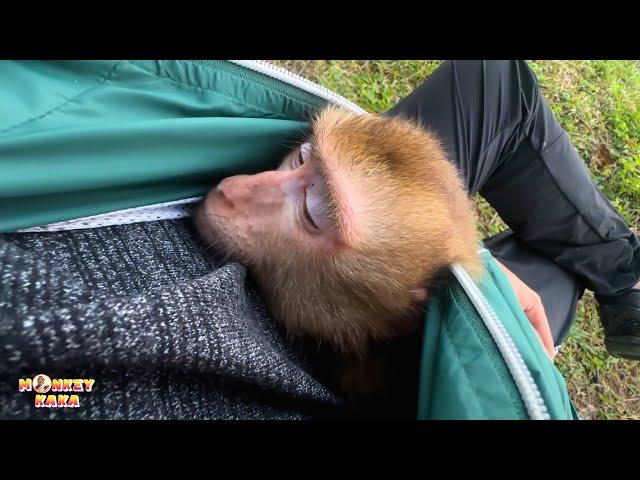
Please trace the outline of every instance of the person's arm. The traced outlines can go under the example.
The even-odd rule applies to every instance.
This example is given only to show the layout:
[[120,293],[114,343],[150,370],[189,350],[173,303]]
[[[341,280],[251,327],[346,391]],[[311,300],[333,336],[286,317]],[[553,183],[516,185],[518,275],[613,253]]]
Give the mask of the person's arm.
[[[553,362],[556,352],[548,320],[539,294],[529,287],[504,265],[494,258],[506,276],[524,312],[531,324],[544,350]],[[428,290],[424,288],[418,288],[411,291],[411,295],[416,302],[422,303],[428,299]]]
[[506,276],[524,312],[532,325],[535,332],[549,358],[553,361],[555,354],[555,349],[549,323],[540,296],[533,290],[529,287],[504,265],[496,259],[496,261]]

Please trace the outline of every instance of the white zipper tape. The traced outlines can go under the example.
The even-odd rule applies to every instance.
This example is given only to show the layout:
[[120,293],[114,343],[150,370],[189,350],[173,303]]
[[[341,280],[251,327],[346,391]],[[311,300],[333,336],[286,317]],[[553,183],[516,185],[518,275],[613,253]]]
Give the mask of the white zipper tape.
[[284,68],[276,66],[268,62],[260,60],[229,60],[233,63],[282,81],[300,89],[358,114],[363,114],[367,113],[364,109],[340,95],[328,89],[298,75],[291,72]]
[[25,233],[32,232],[43,232],[95,228],[112,225],[153,221],[161,219],[175,219],[190,216],[194,205],[203,197],[192,197],[186,199],[149,205],[140,207],[136,207],[107,213],[39,226],[22,229],[16,231]]
[[495,342],[516,384],[531,420],[549,420],[550,416],[542,396],[526,364],[508,332],[500,321],[495,312],[478,287],[463,267],[458,264],[454,264],[451,269],[477,310]]

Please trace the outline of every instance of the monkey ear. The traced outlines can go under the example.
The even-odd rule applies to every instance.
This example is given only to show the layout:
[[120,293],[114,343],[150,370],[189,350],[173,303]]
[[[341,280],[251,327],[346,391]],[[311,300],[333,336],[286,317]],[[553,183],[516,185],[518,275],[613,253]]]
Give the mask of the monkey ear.
[[427,289],[423,287],[417,287],[410,290],[410,294],[413,301],[420,303],[426,301],[427,297]]

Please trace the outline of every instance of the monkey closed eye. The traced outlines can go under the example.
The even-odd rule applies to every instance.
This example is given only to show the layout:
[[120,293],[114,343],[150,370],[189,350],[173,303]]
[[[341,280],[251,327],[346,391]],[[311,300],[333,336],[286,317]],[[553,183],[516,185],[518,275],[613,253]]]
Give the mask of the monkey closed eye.
[[319,229],[318,225],[315,222],[309,212],[307,201],[308,197],[306,193],[306,188],[305,190],[305,197],[303,201],[299,203],[302,214],[304,218],[303,223],[306,221],[305,225],[310,225],[313,233],[317,232]]

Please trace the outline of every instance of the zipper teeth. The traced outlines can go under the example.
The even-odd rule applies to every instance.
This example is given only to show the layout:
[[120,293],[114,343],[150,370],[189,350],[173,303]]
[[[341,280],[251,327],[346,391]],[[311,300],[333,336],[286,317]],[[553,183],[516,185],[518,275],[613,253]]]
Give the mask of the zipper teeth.
[[284,68],[274,65],[269,62],[262,60],[228,60],[231,62],[266,75],[270,77],[278,79],[328,101],[358,114],[363,114],[367,113],[364,109],[340,95],[326,88],[296,74]]
[[[267,87],[269,89],[293,99],[297,102],[316,108],[320,106],[322,99],[314,95],[310,98],[308,92],[294,86],[289,81],[278,81],[273,76],[265,74],[261,74],[261,77],[254,74],[261,73],[230,60],[190,60],[191,62],[213,68],[215,70],[221,70],[256,84]],[[277,68],[274,64],[273,69]]]
[[540,391],[513,340],[495,312],[466,271],[460,265],[456,264],[450,268],[459,281],[473,303],[495,341],[513,377],[531,420],[549,420],[550,416]]

